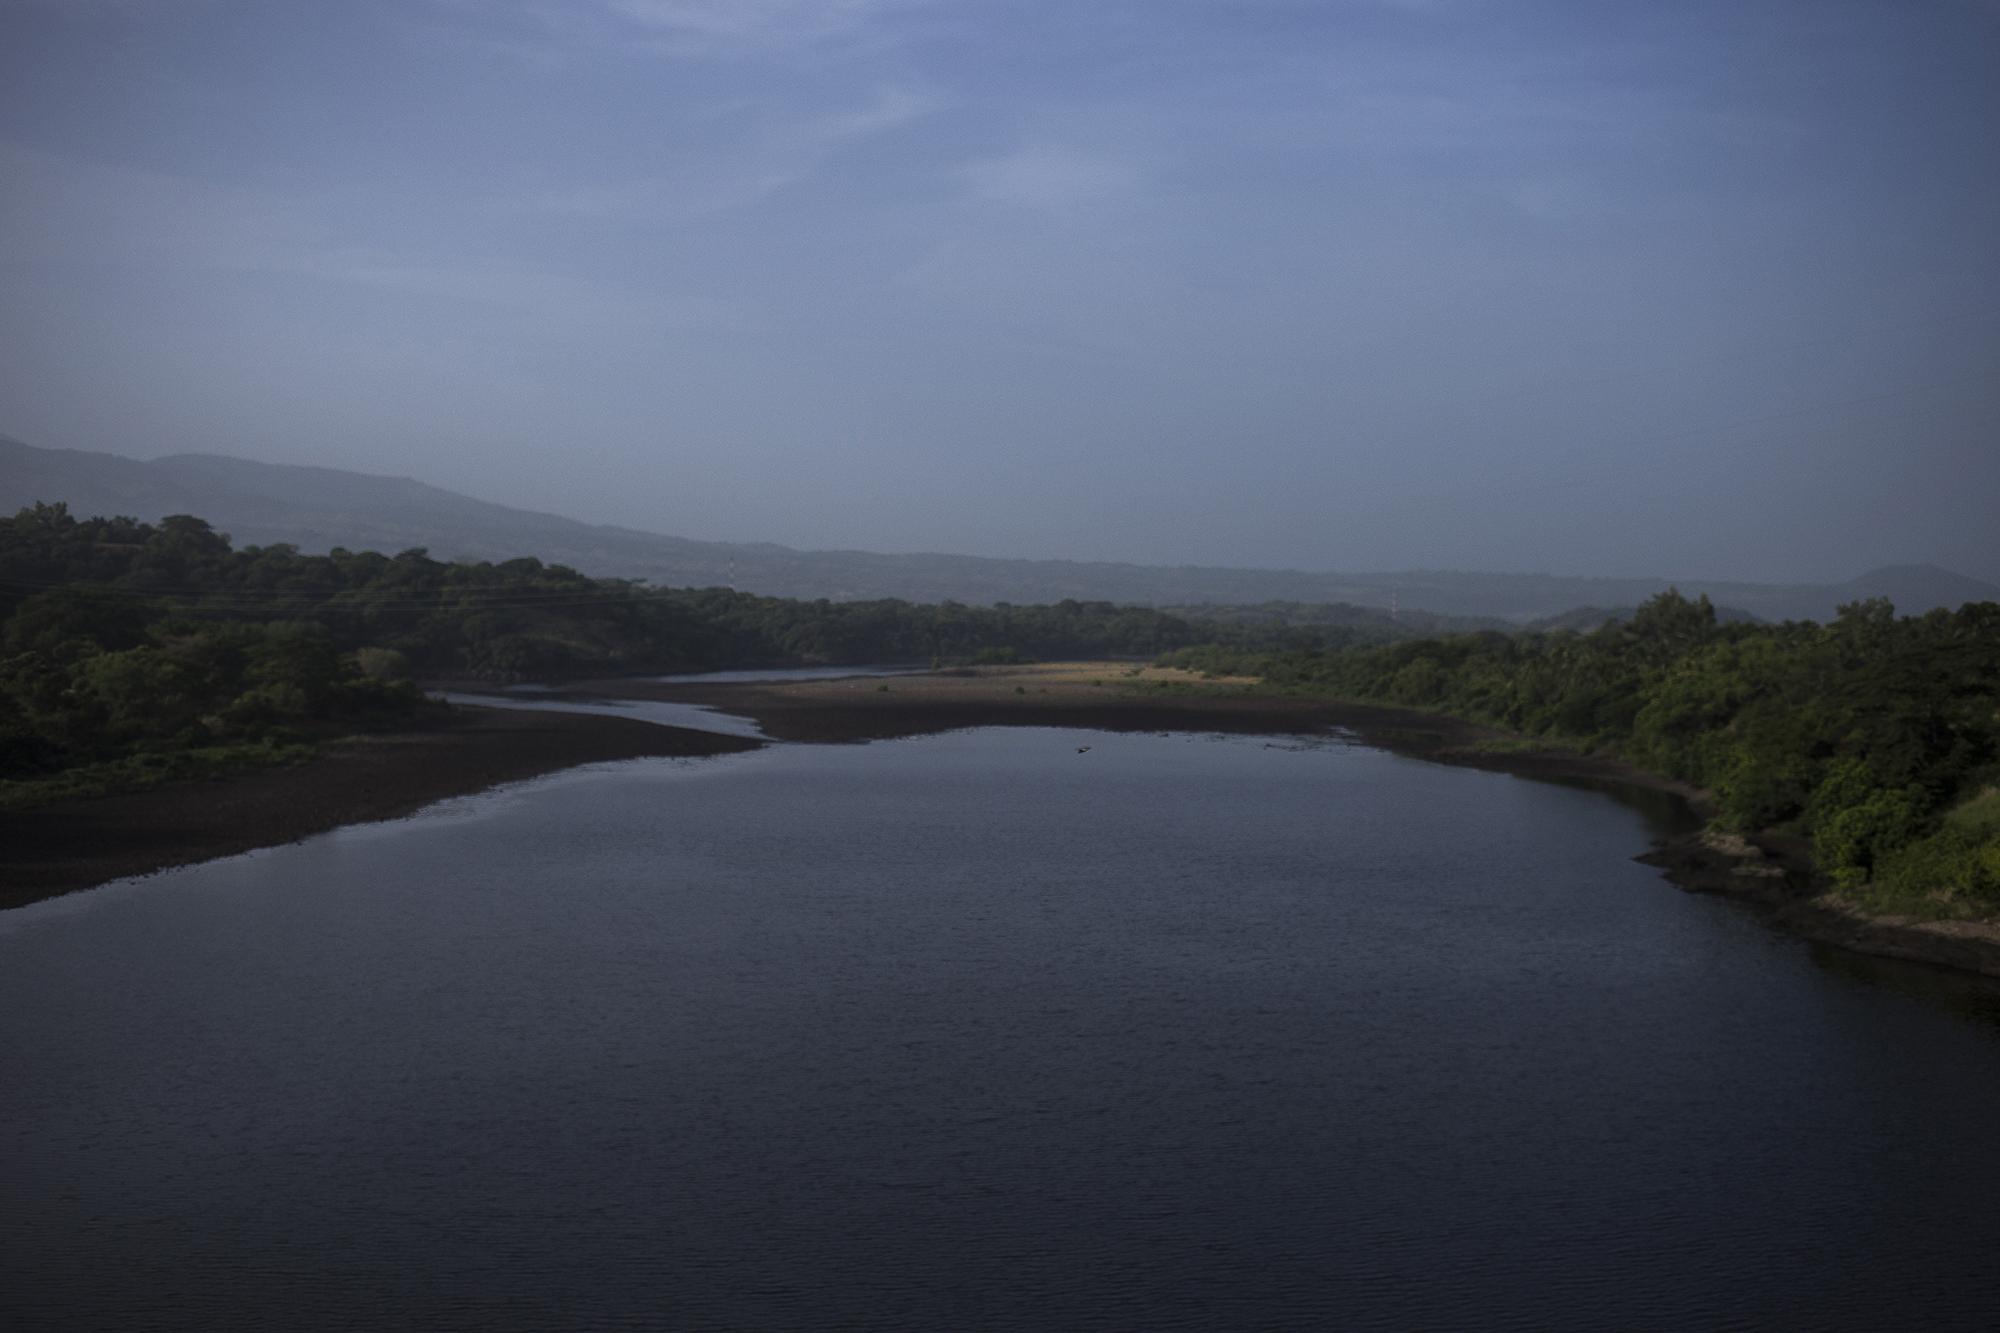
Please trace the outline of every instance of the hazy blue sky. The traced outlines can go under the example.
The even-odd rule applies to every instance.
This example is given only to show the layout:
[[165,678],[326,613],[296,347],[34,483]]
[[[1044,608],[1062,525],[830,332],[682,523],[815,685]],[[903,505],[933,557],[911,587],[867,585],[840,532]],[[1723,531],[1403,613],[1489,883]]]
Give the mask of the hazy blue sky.
[[2000,6],[1988,0],[1623,3],[1474,0],[299,0],[0,0],[0,431],[36,444],[147,455],[198,450],[406,474],[491,499],[691,536],[884,549],[1354,569],[1424,567],[1814,579],[1920,558],[2000,579]]

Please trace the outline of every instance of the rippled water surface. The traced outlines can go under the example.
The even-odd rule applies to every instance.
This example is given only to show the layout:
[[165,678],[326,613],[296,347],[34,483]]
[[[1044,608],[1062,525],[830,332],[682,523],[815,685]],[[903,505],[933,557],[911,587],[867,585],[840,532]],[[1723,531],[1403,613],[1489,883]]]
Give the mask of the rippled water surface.
[[1647,843],[1647,817],[1600,795],[1324,743],[992,729],[849,748],[786,746],[710,761],[642,761],[581,771],[374,826],[0,914],[0,1324],[8,1327],[873,1328],[1989,1327],[2000,1304],[2000,1022],[1987,984],[1817,954],[1727,903],[1683,895],[1628,858]]

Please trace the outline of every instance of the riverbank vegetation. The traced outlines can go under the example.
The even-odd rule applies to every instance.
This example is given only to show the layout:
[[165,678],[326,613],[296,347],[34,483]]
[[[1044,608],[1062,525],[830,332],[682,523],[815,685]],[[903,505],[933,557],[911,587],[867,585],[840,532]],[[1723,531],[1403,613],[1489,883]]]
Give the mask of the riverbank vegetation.
[[[379,650],[345,651],[325,627],[306,620],[203,616],[177,602],[108,580],[63,578],[78,563],[135,565],[149,556],[179,562],[192,553],[186,531],[75,524],[62,514],[47,534],[17,520],[0,529],[0,809],[68,796],[89,795],[305,759],[326,736],[401,724],[427,707],[399,658]],[[51,540],[21,542],[22,529]]]
[[237,548],[200,518],[77,518],[61,505],[37,505],[0,520],[0,803],[121,788],[309,754],[318,737],[398,723],[427,707],[411,679],[539,680],[769,666],[997,662],[1079,656],[1143,657],[1216,639],[1241,648],[1377,642],[1393,631],[1364,617],[1294,629],[1282,623],[1217,626],[1150,609],[1074,600],[1035,606],[796,601],[720,589],[657,589],[635,581],[595,578],[526,556],[498,563],[437,561],[425,551],[303,553],[289,545]]
[[1384,641],[1413,631],[1349,616],[1310,626],[1276,613],[1220,622],[1094,601],[1033,606],[794,601],[720,589],[659,589],[523,558],[496,563],[440,562],[423,551],[302,553],[290,546],[236,548],[201,519],[76,519],[62,506],[37,505],[0,522],[0,806],[303,758],[325,737],[406,724],[429,708],[413,679],[547,680],[759,666],[1153,657],[1204,673],[1260,678],[1264,689],[1445,712],[1505,728],[1547,747],[1609,755],[1712,791],[1720,821],[1739,831],[1775,831],[1808,840],[1823,873],[1876,908],[1985,916],[2000,911],[2000,604],[1898,618],[1885,600],[1851,603],[1831,623],[1728,623],[1706,602],[1668,593],[1594,632],[1486,630]]
[[1466,633],[1347,651],[1247,652],[1216,646],[1179,650],[1162,660],[1201,672],[1260,675],[1267,688],[1435,710],[1503,727],[1551,746],[1606,754],[1711,791],[1720,822],[1738,831],[1774,831],[1808,838],[1820,871],[1872,909],[1983,917],[2000,911],[2000,606],[1981,603],[1900,619],[1883,599],[1847,604],[1831,623],[1723,624],[1705,598],[1691,601],[1671,592],[1648,601],[1631,617],[1591,633]]

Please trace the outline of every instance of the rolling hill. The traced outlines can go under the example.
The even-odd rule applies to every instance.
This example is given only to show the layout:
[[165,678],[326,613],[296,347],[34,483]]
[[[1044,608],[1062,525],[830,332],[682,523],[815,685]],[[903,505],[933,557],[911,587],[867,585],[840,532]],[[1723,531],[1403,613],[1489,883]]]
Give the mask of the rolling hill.
[[1838,584],[1813,585],[1425,571],[1358,573],[990,558],[943,554],[883,554],[851,550],[811,551],[764,543],[704,542],[497,505],[413,480],[316,467],[270,464],[212,454],[182,454],[144,461],[106,453],[42,449],[0,436],[0,511],[38,502],[65,502],[78,514],[125,514],[151,521],[174,512],[200,515],[242,544],[293,544],[304,550],[427,548],[439,558],[499,560],[529,554],[600,576],[637,578],[668,586],[728,586],[771,595],[842,600],[895,597],[918,601],[1043,603],[1070,598],[1162,606],[1252,606],[1275,603],[1383,608],[1522,623],[1587,607],[1630,607],[1673,585],[1764,620],[1826,618],[1840,603],[1886,595],[1906,614],[2000,597],[1999,587],[1928,565],[1890,566]]

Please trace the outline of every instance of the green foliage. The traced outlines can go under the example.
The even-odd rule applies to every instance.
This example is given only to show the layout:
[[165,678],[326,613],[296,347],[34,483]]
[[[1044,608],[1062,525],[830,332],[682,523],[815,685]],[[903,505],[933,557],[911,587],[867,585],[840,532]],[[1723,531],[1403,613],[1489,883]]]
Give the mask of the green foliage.
[[79,583],[34,594],[18,604],[6,619],[0,638],[0,656],[34,652],[59,655],[92,649],[125,649],[144,642],[148,625],[157,617],[158,609],[144,600],[107,587]]
[[[1960,894],[1994,898],[1989,872],[2000,859],[2000,792],[1979,788],[2000,757],[2000,605],[1984,603],[1899,620],[1883,600],[1851,604],[1831,624],[1720,624],[1710,605],[1669,592],[1594,633],[1466,634],[1345,651],[1256,652],[1216,644],[1168,653],[1161,661],[1207,674],[1258,674],[1267,688],[1434,709],[1508,728],[1539,740],[1606,752],[1712,791],[1722,821],[1744,831],[1797,823],[1812,832],[1821,867],[1841,883],[1934,880]],[[1971,789],[1981,794],[1953,810]]]
[[718,589],[654,589],[524,557],[497,563],[442,563],[420,548],[389,555],[340,549],[309,556],[286,544],[238,549],[198,517],[174,516],[152,525],[125,518],[76,518],[63,505],[36,505],[0,522],[0,781],[36,779],[142,755],[296,739],[419,707],[412,676],[514,680],[781,665],[858,664],[890,661],[1005,662],[1077,655],[1147,656],[1218,636],[1245,645],[1324,640],[1274,626],[1207,626],[1155,610],[1069,600],[1046,606],[790,601]]
[[132,649],[150,642],[149,628],[166,615],[206,623],[263,622],[318,626],[365,676],[390,681],[409,675],[505,681],[779,665],[1006,662],[1078,656],[1148,656],[1212,639],[1248,648],[1339,642],[1345,629],[1281,623],[1209,624],[1151,609],[1072,599],[1041,606],[792,601],[719,589],[659,589],[626,580],[596,579],[528,557],[495,563],[445,563],[416,548],[392,556],[341,549],[309,556],[288,545],[236,549],[199,519],[179,515],[152,526],[127,519],[76,519],[62,505],[41,505],[0,521],[0,656]]
[[371,646],[365,646],[355,650],[354,657],[356,667],[362,675],[372,680],[389,682],[410,680],[411,670],[407,656],[398,650]]
[[227,542],[197,519],[175,518],[153,527],[126,520],[74,521],[61,506],[38,506],[0,523],[0,745],[0,786],[9,805],[69,792],[93,792],[296,756],[312,736],[406,715],[423,702],[414,687],[381,671],[365,672],[357,657],[342,655],[329,627],[308,619],[257,617],[251,608],[293,608],[290,597],[264,604],[240,591],[270,577],[264,556],[231,552]]
[[1933,914],[1984,914],[2000,908],[2000,839],[1980,835],[1948,824],[1886,854],[1875,867],[1870,904],[1887,909]]
[[1389,681],[1388,695],[1399,703],[1421,706],[1426,706],[1440,702],[1445,692],[1446,680],[1445,672],[1432,657],[1419,657],[1403,666]]
[[1830,809],[1813,822],[1814,845],[1821,865],[1841,885],[1851,887],[1866,883],[1878,862],[1916,838],[1924,813],[1921,788],[1912,787],[1899,789],[1872,789],[1855,802]]
[[1720,761],[1703,766],[1715,772],[1714,795],[1725,822],[1740,832],[1751,832],[1781,824],[1796,816],[1810,787],[1812,772],[1810,764],[1793,753],[1748,747],[1730,747]]
[[2000,788],[1985,787],[1944,815],[1936,830],[1886,854],[1876,865],[1870,901],[1879,908],[1935,915],[1986,915],[2000,909]]
[[144,789],[168,782],[220,777],[243,770],[300,763],[316,753],[311,744],[268,740],[163,752],[145,751],[120,759],[70,767],[48,777],[0,781],[0,811],[24,809],[53,800]]
[[2000,838],[2000,787],[1986,786],[1977,791],[1973,796],[1946,814],[1944,822],[1947,826],[1978,838],[1989,839]]

